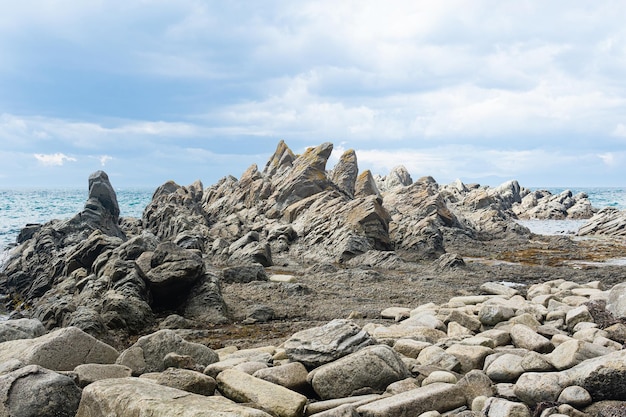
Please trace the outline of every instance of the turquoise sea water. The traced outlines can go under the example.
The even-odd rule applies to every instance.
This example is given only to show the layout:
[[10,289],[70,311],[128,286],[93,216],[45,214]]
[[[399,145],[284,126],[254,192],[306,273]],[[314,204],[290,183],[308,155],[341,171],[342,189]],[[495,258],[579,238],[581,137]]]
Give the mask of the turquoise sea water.
[[[0,253],[9,245],[14,243],[19,232],[27,223],[44,223],[53,219],[68,219],[83,209],[87,196],[87,189],[0,189]],[[575,194],[579,192],[587,193],[594,207],[601,208],[609,206],[622,210],[626,209],[626,188],[586,188],[576,187],[564,188],[543,188],[556,195],[567,188]],[[154,189],[150,188],[130,189],[115,189],[122,216],[129,217],[141,217],[143,210],[151,199]],[[545,227],[553,227],[562,228],[568,226],[546,223]],[[541,187],[532,187],[534,191]]]
[[[88,190],[81,189],[0,189],[0,251],[10,244],[15,242],[17,236],[22,228],[29,223],[44,223],[53,219],[69,219],[83,209],[88,196]],[[154,189],[143,188],[135,189],[115,189],[122,217],[141,217],[143,210],[151,199]]]

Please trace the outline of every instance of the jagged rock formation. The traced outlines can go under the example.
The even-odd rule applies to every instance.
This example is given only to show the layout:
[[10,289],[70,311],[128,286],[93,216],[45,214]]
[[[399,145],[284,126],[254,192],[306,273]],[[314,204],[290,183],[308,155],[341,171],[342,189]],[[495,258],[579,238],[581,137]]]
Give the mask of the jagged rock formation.
[[[222,323],[229,319],[229,311],[221,296],[222,269],[230,267],[289,265],[301,268],[313,263],[364,265],[385,268],[404,268],[408,262],[432,261],[446,253],[445,237],[460,236],[471,239],[495,239],[511,234],[528,235],[528,230],[513,221],[517,218],[578,218],[592,215],[592,209],[586,195],[565,192],[555,197],[546,192],[530,192],[513,180],[494,188],[466,185],[459,181],[442,187],[430,176],[413,181],[405,167],[397,166],[386,177],[374,176],[369,171],[359,172],[357,156],[353,150],[345,151],[332,171],[326,166],[334,145],[325,142],[296,156],[282,140],[262,171],[253,164],[238,178],[229,175],[206,189],[200,181],[184,187],[170,181],[156,189],[140,220],[121,219],[115,193],[106,173],[99,171],[89,177],[89,195],[83,211],[67,221],[52,221],[44,225],[29,225],[21,234],[0,281],[0,291],[11,296],[13,309],[29,309],[29,314],[41,320],[47,328],[72,325],[100,336],[113,333],[136,334],[156,325],[155,314],[170,311],[200,322]],[[454,265],[462,265],[462,257]]]
[[601,210],[597,213],[583,226],[578,230],[578,235],[582,236],[591,235],[618,236],[626,236],[626,212],[609,207]]

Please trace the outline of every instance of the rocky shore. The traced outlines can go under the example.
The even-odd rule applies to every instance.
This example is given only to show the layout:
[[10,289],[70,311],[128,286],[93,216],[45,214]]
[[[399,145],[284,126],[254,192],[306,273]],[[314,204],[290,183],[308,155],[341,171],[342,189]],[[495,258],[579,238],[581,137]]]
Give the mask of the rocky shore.
[[[405,168],[397,167],[385,177],[359,171],[355,152],[347,151],[330,171],[326,166],[333,147],[329,142],[296,155],[281,141],[262,171],[253,165],[238,179],[229,175],[206,189],[200,181],[185,187],[170,181],[157,188],[141,219],[121,218],[116,196],[106,173],[99,171],[89,177],[89,196],[84,209],[71,219],[25,226],[0,276],[0,288],[12,317],[0,327],[0,388],[5,393],[0,415],[119,416],[135,415],[412,416],[462,415],[471,416],[626,416],[624,342],[626,338],[623,267],[603,262],[626,255],[626,213],[592,207],[585,194],[533,192],[512,181],[495,188],[459,182],[440,186],[431,176],[413,180]],[[576,236],[537,236],[515,221],[522,219],[589,219]]]

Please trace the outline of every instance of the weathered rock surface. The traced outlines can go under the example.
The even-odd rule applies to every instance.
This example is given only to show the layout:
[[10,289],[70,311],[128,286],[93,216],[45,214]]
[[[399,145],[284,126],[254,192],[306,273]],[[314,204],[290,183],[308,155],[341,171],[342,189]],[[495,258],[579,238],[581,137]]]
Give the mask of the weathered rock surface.
[[45,329],[39,320],[22,318],[24,319],[21,319],[8,320],[0,323],[0,342],[19,339],[28,339],[41,336],[45,333]]
[[440,412],[450,411],[465,404],[465,399],[460,390],[456,385],[450,384],[436,383],[427,386],[408,391],[361,406],[357,408],[357,412],[364,417],[376,417],[391,416],[406,417],[418,415],[425,412],[434,410]]
[[0,376],[0,415],[10,417],[14,416],[33,417],[47,416],[74,417],[78,408],[81,397],[81,391],[70,378],[36,365],[29,365],[4,375]]
[[107,364],[87,363],[85,364],[79,365],[72,371],[76,376],[76,383],[82,388],[98,380],[130,377],[132,373],[132,370],[126,366],[113,364]]
[[217,376],[217,381],[220,392],[226,397],[238,402],[251,403],[277,417],[298,417],[303,415],[304,409],[307,399],[306,397],[286,388],[252,376],[240,371],[233,369],[226,369]]
[[63,328],[33,339],[24,339],[8,341],[0,344],[0,363],[12,359],[17,359],[26,364],[39,365],[44,368],[61,371],[70,371],[79,365],[89,363],[111,364],[115,362],[119,354],[114,348],[102,342],[74,327]]
[[213,378],[202,373],[187,369],[169,368],[162,372],[141,374],[140,378],[145,378],[153,381],[160,385],[166,386],[184,391],[206,396],[212,396],[216,388],[216,382]]
[[323,326],[302,331],[291,336],[283,345],[289,358],[302,363],[307,367],[314,368],[333,361],[375,343],[375,342],[368,333],[364,331],[352,321],[336,319]]
[[310,377],[312,386],[321,399],[329,399],[347,397],[354,395],[373,393],[382,393],[392,383],[410,376],[409,372],[399,356],[392,349],[385,345],[377,345],[367,347],[337,360],[314,369]]
[[84,389],[76,417],[142,416],[147,415],[154,417],[168,417],[174,415],[182,417],[208,417],[217,415],[239,417],[269,417],[270,415],[262,411],[240,405],[221,397],[208,397],[179,390],[174,388],[163,386],[138,378],[126,378],[122,379],[108,379],[95,382]]
[[618,209],[607,207],[609,208],[604,208],[591,217],[587,223],[580,228],[577,234],[581,236],[594,235],[617,236],[626,236],[626,212],[617,210]]
[[138,375],[149,372],[160,372],[166,369],[164,361],[166,357],[169,353],[175,353],[190,356],[196,364],[205,367],[219,360],[218,354],[206,346],[196,343],[188,342],[171,330],[165,329],[149,335],[141,337],[136,343],[121,353],[116,363],[127,366],[132,369],[134,375]]

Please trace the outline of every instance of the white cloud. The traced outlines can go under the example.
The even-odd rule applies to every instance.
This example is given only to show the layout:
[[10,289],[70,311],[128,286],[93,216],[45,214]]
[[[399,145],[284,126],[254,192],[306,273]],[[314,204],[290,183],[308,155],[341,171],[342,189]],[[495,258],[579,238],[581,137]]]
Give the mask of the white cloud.
[[63,166],[67,162],[76,162],[77,160],[76,158],[68,156],[62,153],[56,153],[52,154],[36,154],[32,155],[43,165],[48,166]]
[[102,167],[106,166],[106,163],[109,161],[113,160],[114,158],[108,155],[103,155],[99,157],[99,160]]
[[614,129],[611,134],[613,135],[611,136],[622,137],[626,137],[626,125],[622,124],[624,123],[619,123]]
[[608,153],[598,154],[597,157],[607,166],[612,166],[616,165],[617,161],[616,162],[616,157],[613,153],[607,152]]

